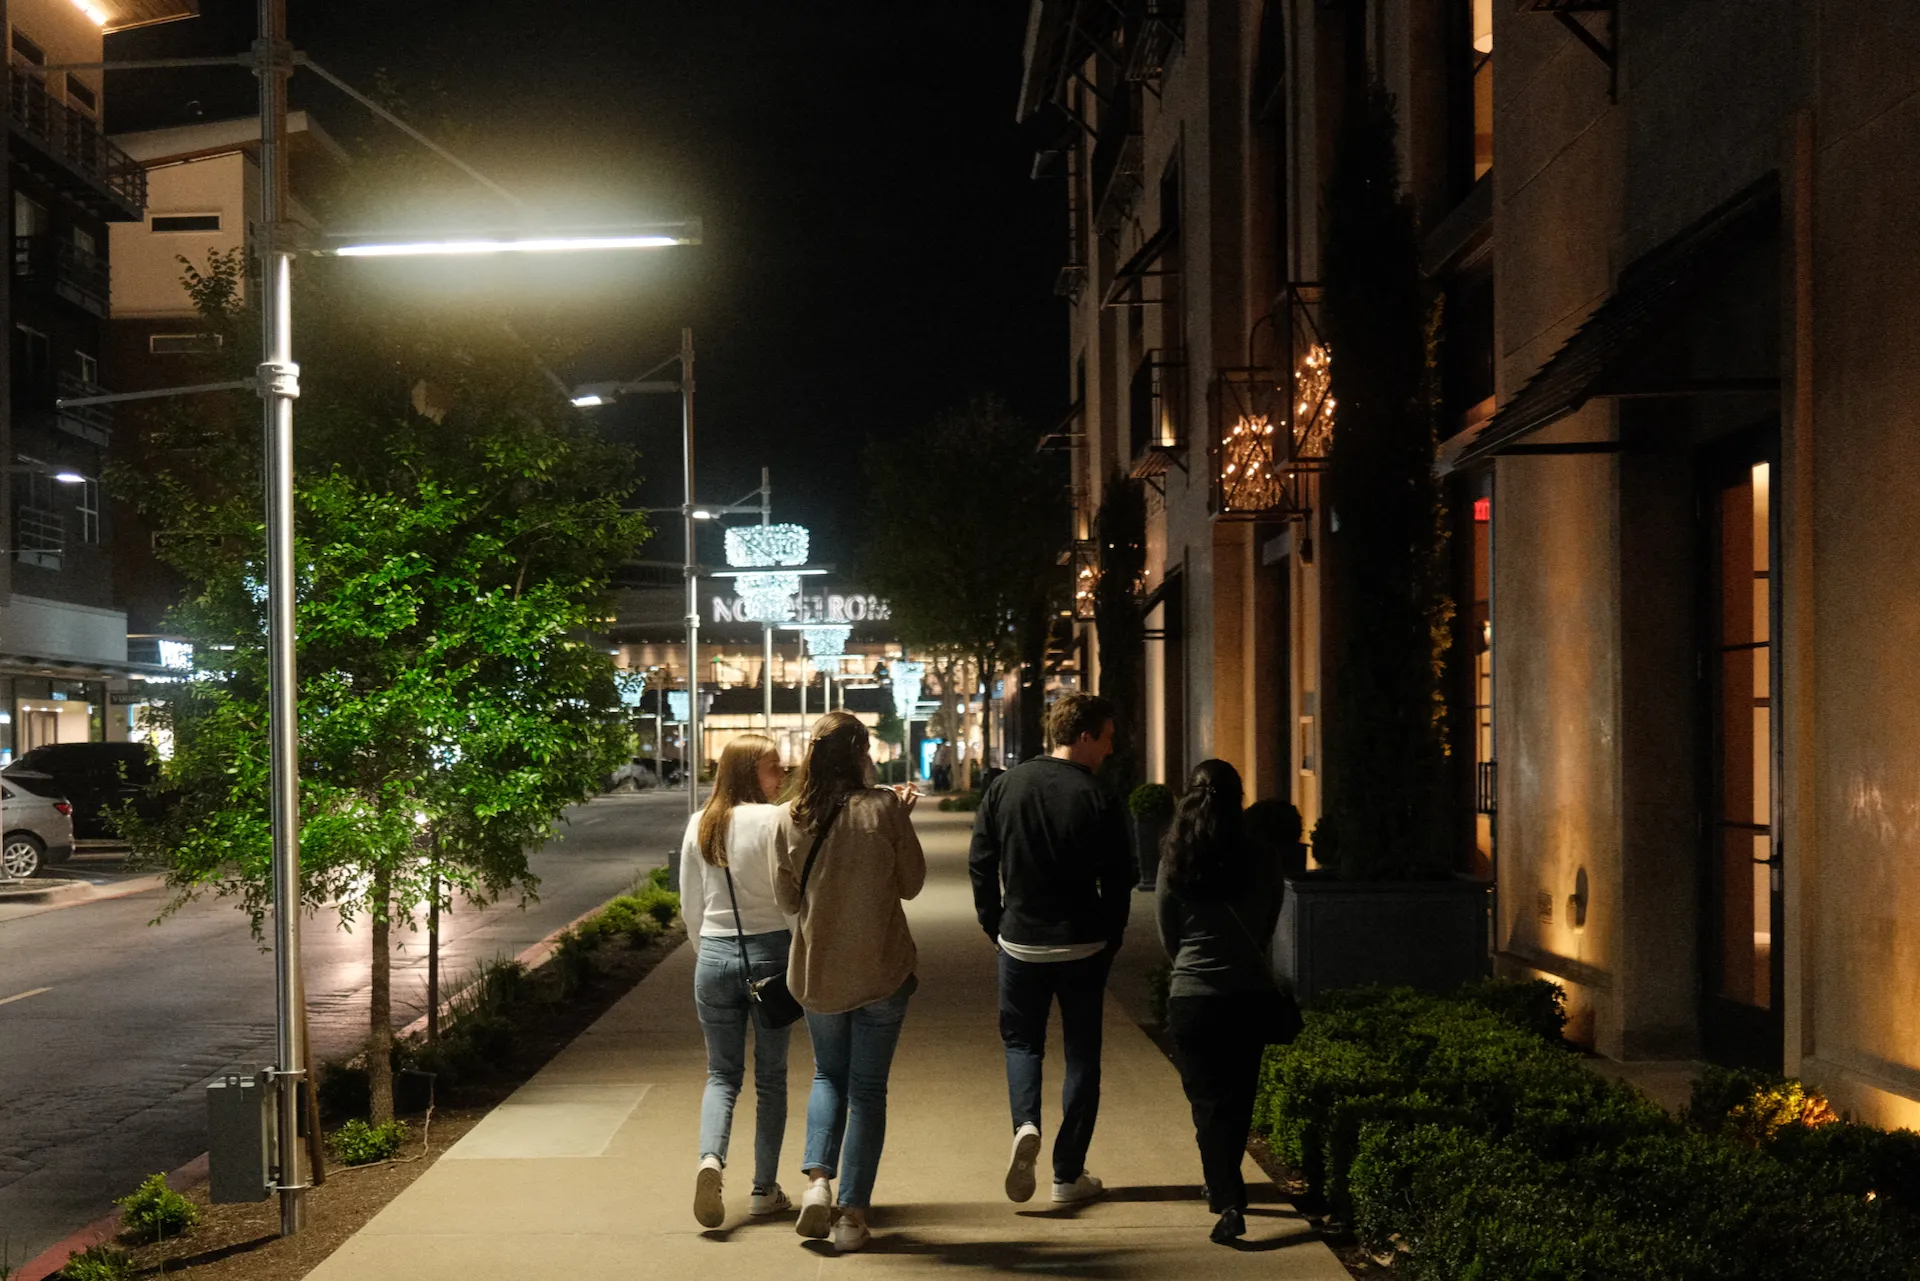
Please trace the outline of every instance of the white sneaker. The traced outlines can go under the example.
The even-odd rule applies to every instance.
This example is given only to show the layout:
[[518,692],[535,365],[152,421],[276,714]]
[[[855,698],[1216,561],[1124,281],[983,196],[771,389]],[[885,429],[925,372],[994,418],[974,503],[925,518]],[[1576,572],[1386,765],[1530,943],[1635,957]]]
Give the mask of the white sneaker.
[[844,1214],[831,1228],[831,1242],[837,1253],[851,1253],[865,1248],[871,1242],[871,1234],[866,1224]]
[[777,1183],[764,1190],[756,1190],[752,1193],[750,1201],[750,1215],[754,1217],[763,1217],[792,1209],[792,1202]]
[[1024,1123],[1016,1131],[1010,1162],[1005,1179],[1005,1191],[1008,1199],[1019,1204],[1030,1200],[1036,1189],[1035,1167],[1041,1144],[1041,1136],[1038,1127],[1030,1123]]
[[799,1235],[814,1239],[828,1238],[833,1216],[832,1193],[829,1179],[815,1178],[803,1194],[796,1230]]
[[723,1195],[723,1166],[718,1156],[708,1155],[702,1159],[697,1175],[694,1202],[694,1216],[704,1228],[717,1228],[724,1222],[725,1210]]
[[1092,1201],[1103,1194],[1104,1187],[1100,1179],[1084,1172],[1072,1183],[1054,1182],[1052,1192],[1052,1201],[1057,1204],[1076,1204]]

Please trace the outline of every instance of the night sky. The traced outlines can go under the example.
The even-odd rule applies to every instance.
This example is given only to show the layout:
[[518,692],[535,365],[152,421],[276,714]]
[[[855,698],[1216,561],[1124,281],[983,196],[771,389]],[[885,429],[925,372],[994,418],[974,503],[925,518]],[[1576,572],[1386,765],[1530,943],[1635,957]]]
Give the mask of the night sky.
[[[293,40],[317,62],[366,90],[384,75],[430,131],[557,222],[694,217],[705,220],[705,246],[595,260],[524,259],[508,266],[412,267],[391,277],[393,289],[465,309],[483,307],[579,353],[563,373],[578,381],[634,376],[675,351],[683,323],[696,335],[699,498],[727,502],[757,486],[762,463],[773,468],[775,516],[813,526],[817,559],[845,560],[860,532],[859,454],[870,437],[910,450],[932,415],[987,390],[1044,427],[1065,411],[1064,306],[1049,289],[1065,242],[1059,187],[1028,178],[1038,136],[1013,122],[1026,0],[518,0],[289,0]],[[255,108],[246,71],[119,72],[109,84],[110,129],[121,130],[248,114]],[[499,202],[312,77],[296,77],[294,99],[340,139],[373,138],[444,178],[445,204],[431,215],[462,226],[499,226],[513,215]],[[243,51],[252,37],[252,0],[202,0],[203,17],[115,37],[112,58]],[[647,457],[649,503],[679,502],[678,405],[667,396],[603,412],[608,431],[638,443]],[[418,207],[358,210],[368,225],[422,222]],[[677,560],[681,541],[668,530],[645,553]],[[390,270],[331,261],[304,270]]]

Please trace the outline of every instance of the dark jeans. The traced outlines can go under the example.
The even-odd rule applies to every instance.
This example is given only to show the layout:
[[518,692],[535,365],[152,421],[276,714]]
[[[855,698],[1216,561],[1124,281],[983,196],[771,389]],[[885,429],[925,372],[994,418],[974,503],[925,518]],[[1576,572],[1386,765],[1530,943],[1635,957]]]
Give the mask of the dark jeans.
[[1247,1207],[1247,1192],[1241,1169],[1251,1125],[1264,1046],[1256,1013],[1258,997],[1225,995],[1170,998],[1168,1005],[1168,1026],[1186,1094],[1189,1101],[1212,1212]]
[[1063,1116],[1053,1149],[1054,1181],[1068,1184],[1081,1176],[1099,1111],[1104,995],[1114,952],[1110,949],[1092,957],[1070,962],[1030,963],[999,953],[999,1016],[1006,1061],[1013,1126],[1041,1123],[1042,1072],[1048,1020],[1053,1003],[1058,1000],[1066,1065],[1063,1092]]

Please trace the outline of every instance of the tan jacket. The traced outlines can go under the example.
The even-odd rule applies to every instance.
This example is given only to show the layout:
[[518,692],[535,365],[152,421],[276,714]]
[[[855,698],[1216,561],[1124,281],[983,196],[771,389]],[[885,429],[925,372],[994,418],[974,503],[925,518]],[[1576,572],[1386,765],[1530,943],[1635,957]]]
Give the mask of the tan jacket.
[[918,895],[925,883],[925,857],[905,806],[891,790],[874,788],[852,794],[819,851],[802,903],[799,884],[815,833],[795,827],[790,803],[782,806],[773,841],[775,895],[782,911],[798,917],[790,954],[788,985],[793,995],[810,1013],[843,1013],[891,996],[915,970],[917,953],[901,903]]

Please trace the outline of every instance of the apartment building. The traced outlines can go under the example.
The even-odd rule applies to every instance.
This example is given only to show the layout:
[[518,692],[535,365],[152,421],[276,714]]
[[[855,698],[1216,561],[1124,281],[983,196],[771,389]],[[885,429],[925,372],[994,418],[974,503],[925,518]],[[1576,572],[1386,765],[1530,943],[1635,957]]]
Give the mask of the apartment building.
[[[214,256],[246,250],[259,205],[259,122],[256,115],[114,134],[112,142],[144,172],[148,203],[143,218],[117,223],[109,233],[114,266],[108,346],[119,389],[132,391],[176,387],[206,381],[203,358],[216,350],[220,337],[209,331],[182,281],[187,263],[204,271]],[[152,534],[129,504],[115,503],[112,554],[135,657],[158,663],[167,613],[185,584],[154,555]],[[317,230],[320,223],[299,196],[312,199],[338,181],[349,155],[307,111],[292,111],[287,118],[287,143],[295,194],[288,214],[295,223]]]
[[194,15],[195,0],[9,0],[0,10],[8,41],[6,179],[13,221],[12,268],[0,297],[10,338],[5,357],[8,394],[0,441],[8,483],[0,487],[0,527],[6,531],[8,555],[0,558],[0,763],[44,742],[126,737],[131,721],[117,695],[140,666],[128,663],[126,618],[116,603],[109,547],[109,521],[100,480],[112,441],[112,417],[100,407],[56,408],[56,400],[98,394],[113,378],[104,361],[110,300],[109,227],[143,217],[147,175],[103,133],[104,79],[94,70],[40,70],[101,61],[106,33]]

